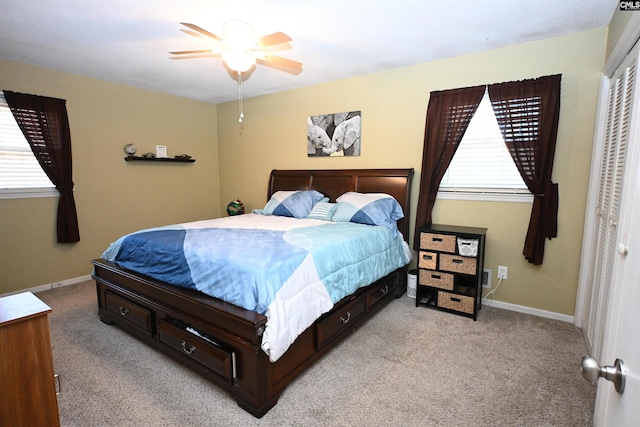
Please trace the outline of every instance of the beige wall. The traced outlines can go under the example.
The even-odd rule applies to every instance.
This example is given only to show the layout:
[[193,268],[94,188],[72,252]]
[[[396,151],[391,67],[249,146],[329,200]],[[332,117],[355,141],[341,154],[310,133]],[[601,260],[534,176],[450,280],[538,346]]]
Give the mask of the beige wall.
[[[579,260],[600,74],[604,62],[607,33],[605,28],[596,30],[404,68],[244,100],[245,122],[238,124],[236,102],[218,105],[218,127],[221,193],[221,205],[239,197],[249,209],[263,206],[266,201],[267,177],[271,169],[412,167],[416,169],[411,216],[415,216],[426,110],[430,91],[532,78],[557,73],[563,74],[560,123],[553,180],[560,185],[559,237],[547,242],[544,264],[536,267],[528,264],[521,254],[532,205],[520,203],[437,201],[434,212],[434,222],[484,227],[488,228],[485,268],[492,269],[494,285],[498,265],[509,266],[509,277],[496,293],[496,300],[573,316],[578,277]],[[351,110],[362,110],[362,152],[360,157],[338,158],[308,158],[306,152],[306,116]],[[252,79],[259,79],[259,73],[254,73]]]
[[[218,216],[220,211],[219,196],[216,106],[93,79],[0,60],[0,80],[2,89],[66,99],[72,138],[74,180],[81,241],[76,244],[66,245],[56,244],[55,227],[57,198],[0,200],[0,295],[6,293],[91,274],[90,260],[99,256],[109,243],[125,233],[141,228]],[[166,145],[170,155],[188,153],[197,160],[194,164],[125,163],[123,148],[126,143],[135,143],[140,153],[155,151],[155,144]]]
[[[589,164],[600,74],[606,50],[607,29],[602,29],[546,40],[249,99],[244,99],[245,122],[238,124],[236,101],[216,106],[92,79],[5,61],[0,62],[0,88],[67,99],[72,135],[76,195],[82,241],[74,245],[55,244],[55,212],[57,199],[0,200],[0,294],[89,274],[89,260],[99,255],[110,241],[134,229],[216,216],[228,201],[239,197],[249,209],[264,206],[268,173],[272,168],[360,168],[415,167],[411,218],[415,214],[426,109],[430,91],[537,77],[557,73],[563,74],[561,118],[553,179],[560,184],[559,237],[547,242],[544,265],[537,267],[529,265],[521,255],[531,204],[487,202],[437,201],[434,213],[434,222],[488,227],[486,268],[493,269],[493,284],[498,264],[509,266],[509,278],[496,293],[496,300],[571,315],[574,310]],[[346,158],[308,158],[305,151],[306,116],[350,110],[362,110],[362,156]],[[189,153],[197,159],[194,165],[135,164],[124,162],[122,148],[126,143],[135,142],[140,152],[153,151],[156,144],[168,145],[170,154]]]

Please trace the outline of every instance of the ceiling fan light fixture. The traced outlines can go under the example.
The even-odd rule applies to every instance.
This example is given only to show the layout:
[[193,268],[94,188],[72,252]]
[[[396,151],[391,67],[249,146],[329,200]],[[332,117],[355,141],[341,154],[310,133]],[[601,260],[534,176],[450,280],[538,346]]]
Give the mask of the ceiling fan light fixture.
[[245,72],[251,68],[256,62],[256,58],[252,55],[243,50],[232,49],[227,51],[223,52],[222,57],[223,60],[230,69],[239,73]]
[[[302,63],[277,56],[272,53],[267,54],[263,49],[267,49],[271,52],[279,45],[285,45],[285,49],[291,47],[287,44],[292,38],[281,32],[275,32],[256,39],[254,35],[253,27],[246,22],[238,20],[231,20],[223,23],[223,37],[218,36],[192,23],[180,22],[184,26],[189,28],[188,34],[211,39],[216,49],[216,55],[222,49],[221,56],[227,68],[236,73],[236,78],[238,83],[239,111],[239,122],[243,122],[243,98],[242,89],[243,73],[252,68],[256,63],[294,74],[299,74],[302,70]],[[192,50],[169,52],[175,55],[212,54],[214,50]]]

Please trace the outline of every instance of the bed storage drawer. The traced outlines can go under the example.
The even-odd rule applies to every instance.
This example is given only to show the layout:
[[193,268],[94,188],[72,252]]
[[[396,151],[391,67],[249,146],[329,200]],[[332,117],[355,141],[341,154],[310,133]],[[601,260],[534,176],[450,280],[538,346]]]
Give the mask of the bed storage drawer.
[[150,336],[152,335],[152,314],[150,310],[127,299],[108,291],[105,291],[104,296],[105,306],[106,310],[117,315],[120,318],[125,320],[130,325],[142,331],[146,334]]
[[367,309],[372,307],[381,300],[387,296],[390,292],[394,291],[397,287],[397,280],[387,277],[382,280],[377,284],[367,291],[366,297],[367,299]]
[[187,357],[205,367],[208,371],[221,378],[230,384],[234,378],[233,369],[233,352],[224,349],[218,345],[204,338],[202,338],[184,329],[179,328],[165,321],[158,319],[158,338],[160,342],[165,344]]
[[326,342],[330,341],[333,337],[338,335],[344,330],[348,329],[353,321],[365,314],[365,305],[366,301],[364,297],[358,297],[321,321],[317,325],[317,344],[318,348],[322,347]]

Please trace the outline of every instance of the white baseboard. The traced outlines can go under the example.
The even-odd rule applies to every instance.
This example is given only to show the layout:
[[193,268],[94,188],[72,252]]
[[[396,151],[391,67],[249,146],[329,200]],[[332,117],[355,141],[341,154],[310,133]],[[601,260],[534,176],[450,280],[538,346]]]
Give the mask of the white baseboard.
[[567,315],[534,308],[492,300],[483,298],[482,301],[483,306],[492,306],[498,308],[509,310],[555,320],[559,320],[565,322],[574,324],[574,316]]
[[87,281],[92,280],[91,275],[87,275],[55,282],[50,283],[26,289],[15,291],[0,295],[2,297],[21,293],[25,292],[29,292],[36,293],[49,290],[60,287],[67,286]]

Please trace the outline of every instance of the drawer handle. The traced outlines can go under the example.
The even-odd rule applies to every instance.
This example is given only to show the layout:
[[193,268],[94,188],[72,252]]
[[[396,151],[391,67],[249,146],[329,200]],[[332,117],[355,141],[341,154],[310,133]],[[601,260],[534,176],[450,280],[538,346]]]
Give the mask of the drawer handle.
[[119,306],[119,311],[122,316],[127,316],[129,313],[129,309],[126,308],[122,306]]
[[423,259],[427,260],[431,260],[433,258],[432,255],[423,255]]
[[441,242],[444,240],[441,238],[434,237],[433,239],[432,237],[432,241],[435,242]]
[[58,374],[54,374],[55,383],[56,387],[56,396],[60,395],[61,393],[61,388],[60,375]]
[[343,317],[340,317],[341,322],[344,324],[348,323],[350,321],[351,317],[351,313],[350,311],[346,313],[347,315],[346,319],[343,315]]
[[461,302],[461,299],[460,298],[452,297],[449,299],[454,302]]
[[465,261],[461,259],[452,259],[452,262],[457,264],[461,264]]
[[436,274],[431,274],[431,278],[435,279],[439,279],[437,280],[441,279],[441,276]]
[[187,349],[187,345],[186,341],[182,341],[182,343],[181,343],[183,351],[187,354],[191,355],[196,349],[195,345],[194,347],[193,345],[188,348]]
[[385,287],[381,289],[380,288],[380,292],[383,294],[381,295],[386,295],[388,293],[389,289],[389,285],[385,285]]

